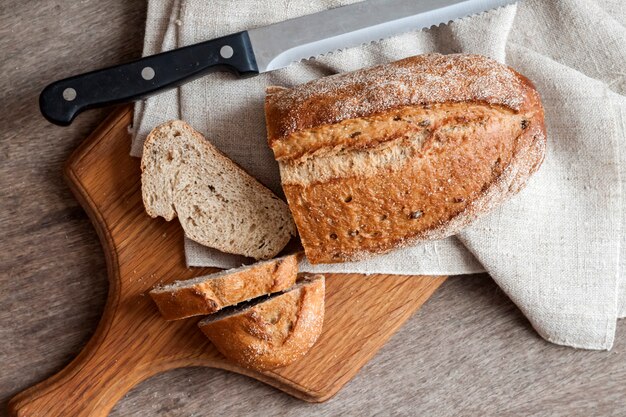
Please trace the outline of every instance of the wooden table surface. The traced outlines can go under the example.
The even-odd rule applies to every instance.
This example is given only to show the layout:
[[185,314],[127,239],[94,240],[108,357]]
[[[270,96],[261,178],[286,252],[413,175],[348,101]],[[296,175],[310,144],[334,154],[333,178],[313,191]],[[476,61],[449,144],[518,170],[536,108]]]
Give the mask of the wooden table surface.
[[[58,371],[78,353],[95,329],[104,304],[107,287],[105,262],[95,230],[61,178],[61,166],[75,147],[111,110],[100,110],[83,114],[71,127],[61,128],[46,123],[37,111],[37,96],[42,87],[52,80],[105,65],[119,63],[140,55],[145,11],[144,1],[106,0],[67,0],[45,1],[2,0],[0,7],[0,90],[1,94],[0,133],[0,415],[4,414],[9,397]],[[626,322],[619,321],[615,346],[611,352],[580,351],[550,344],[540,339],[519,311],[486,274],[451,278],[336,397],[323,404],[307,404],[245,377],[211,369],[193,368],[181,369],[156,376],[137,387],[113,408],[112,416],[312,415],[316,416],[355,415],[525,415],[592,416],[626,415]]]

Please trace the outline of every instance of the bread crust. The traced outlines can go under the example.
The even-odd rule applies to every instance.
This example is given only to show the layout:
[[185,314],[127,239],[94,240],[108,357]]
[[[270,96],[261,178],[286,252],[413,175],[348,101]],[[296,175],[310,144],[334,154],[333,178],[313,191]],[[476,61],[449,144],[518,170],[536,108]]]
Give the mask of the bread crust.
[[494,60],[479,55],[465,54],[424,54],[386,64],[323,78],[289,89],[271,86],[267,91],[265,108],[269,146],[274,149],[280,145],[276,142],[290,142],[291,134],[320,126],[338,123],[344,120],[363,118],[406,106],[442,103],[478,102],[489,105],[506,107],[518,112],[527,104],[523,89],[523,82],[514,71]]
[[245,367],[261,371],[273,369],[288,365],[306,354],[315,343],[322,331],[324,315],[325,282],[323,275],[307,276],[308,281],[243,311],[237,314],[216,320],[210,319],[201,321],[198,325],[203,332],[223,355],[229,359]]
[[231,272],[223,270],[217,278],[213,274],[186,281],[179,281],[169,285],[154,288],[149,294],[156,304],[162,316],[167,320],[177,320],[199,315],[212,314],[225,307],[258,297],[287,289],[295,283],[298,271],[298,264],[301,253],[289,255],[269,261],[255,263],[247,267],[238,268]]
[[[546,144],[543,109],[539,95],[530,81],[513,70],[488,58],[476,55],[442,55],[434,54],[409,58],[390,64],[319,80],[288,90],[272,90],[265,101],[269,141],[279,161],[283,186],[308,258],[312,263],[331,263],[357,260],[424,240],[439,239],[452,235],[520,190],[530,175],[538,169],[544,157]],[[350,126],[358,126],[359,135],[354,137]],[[428,79],[436,85],[422,85]]]

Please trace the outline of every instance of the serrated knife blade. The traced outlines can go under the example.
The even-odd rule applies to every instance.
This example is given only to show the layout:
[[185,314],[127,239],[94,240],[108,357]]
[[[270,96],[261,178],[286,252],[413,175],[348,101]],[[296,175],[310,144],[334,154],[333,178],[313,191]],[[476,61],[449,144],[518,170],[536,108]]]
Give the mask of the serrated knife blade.
[[518,0],[368,0],[273,24],[248,31],[252,47],[259,72],[270,71],[285,67],[295,62],[311,58],[338,50],[354,47],[394,36],[402,33],[421,30],[457,19],[515,3]]
[[249,76],[286,67],[294,62],[383,39],[402,33],[421,30],[457,19],[514,3],[517,0],[367,0],[340,7],[229,35],[146,57],[124,64],[70,77],[50,84],[41,91],[39,102],[42,114],[51,122],[60,125],[69,125],[76,115],[87,109],[138,100],[164,90],[172,88],[214,71],[229,70],[241,76]]

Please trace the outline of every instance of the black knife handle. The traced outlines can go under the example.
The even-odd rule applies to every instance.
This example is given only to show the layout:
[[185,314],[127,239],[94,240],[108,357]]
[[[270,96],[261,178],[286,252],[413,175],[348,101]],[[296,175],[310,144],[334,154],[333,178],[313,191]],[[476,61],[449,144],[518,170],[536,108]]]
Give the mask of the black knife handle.
[[50,84],[41,92],[39,101],[41,113],[51,122],[63,126],[69,125],[75,116],[86,109],[139,100],[162,90],[172,88],[213,71],[231,71],[241,76],[258,74],[258,70],[248,35],[245,31],[147,57],[128,63],[74,76]]

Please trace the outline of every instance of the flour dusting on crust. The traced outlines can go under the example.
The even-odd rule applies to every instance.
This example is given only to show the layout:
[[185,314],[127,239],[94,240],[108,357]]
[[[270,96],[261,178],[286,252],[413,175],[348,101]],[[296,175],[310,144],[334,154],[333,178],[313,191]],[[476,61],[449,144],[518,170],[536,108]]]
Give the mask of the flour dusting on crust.
[[318,79],[292,89],[268,88],[266,107],[272,114],[267,118],[276,124],[268,124],[270,146],[274,141],[284,139],[295,132],[326,124],[336,123],[346,119],[370,116],[399,106],[470,101],[502,106],[518,112],[524,101],[524,86],[516,72],[492,59],[479,55],[457,54],[450,55],[428,54],[408,58],[388,64]]

